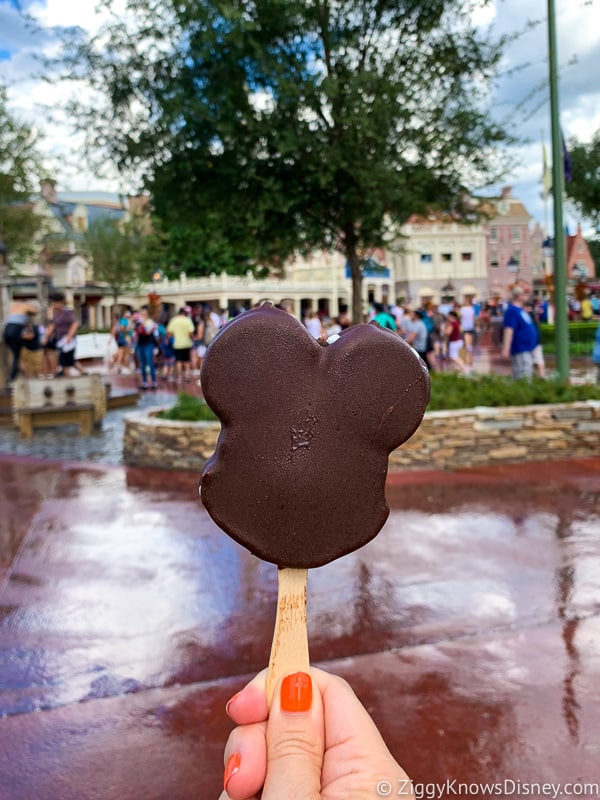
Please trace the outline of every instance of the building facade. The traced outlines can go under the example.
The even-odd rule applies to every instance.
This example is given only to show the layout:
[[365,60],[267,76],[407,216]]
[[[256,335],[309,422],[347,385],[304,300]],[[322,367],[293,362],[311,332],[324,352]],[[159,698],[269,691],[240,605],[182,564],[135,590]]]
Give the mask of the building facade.
[[[257,280],[250,271],[245,275],[213,274],[203,277],[189,277],[182,272],[177,279],[163,278],[140,288],[140,292],[120,297],[120,303],[136,308],[147,302],[149,293],[155,294],[165,316],[173,315],[180,307],[208,304],[214,309],[232,316],[261,302],[269,301],[275,304],[288,304],[299,319],[310,309],[332,318],[344,310],[350,310],[352,302],[352,285],[345,258],[338,252],[321,252],[307,258],[292,258],[286,265],[282,276],[273,276]],[[363,311],[366,316],[372,302],[391,302],[392,278],[390,269],[378,263],[366,268],[362,288]]]
[[[482,301],[505,296],[517,280],[529,287],[545,289],[544,279],[550,269],[547,257],[543,255],[544,232],[507,186],[498,197],[481,200],[484,220],[464,225],[448,214],[410,218],[390,246],[364,255],[362,303],[365,316],[373,302],[412,304],[457,300],[469,296]],[[85,234],[92,222],[102,217],[125,221],[145,210],[138,204],[145,199],[94,192],[57,192],[53,181],[45,181],[34,208],[46,220],[39,241],[39,260],[22,268],[12,291],[37,294],[42,300],[50,287],[61,288],[85,327],[96,329],[110,329],[115,311],[108,287],[94,280],[93,267],[86,253]],[[310,309],[331,317],[352,306],[352,285],[345,257],[339,252],[320,252],[308,257],[293,257],[286,264],[282,275],[256,281],[251,272],[244,275],[213,274],[193,279],[182,273],[175,279],[161,278],[117,299],[120,306],[140,307],[153,295],[157,295],[165,316],[174,313],[180,306],[206,304],[231,315],[265,300],[289,304],[300,319]],[[595,275],[594,265],[580,228],[575,236],[567,239],[570,281]]]
[[19,277],[13,281],[13,294],[33,294],[46,306],[48,293],[53,287],[65,292],[67,304],[75,310],[83,325],[95,329],[110,328],[113,300],[106,285],[94,280],[93,265],[87,253],[85,234],[95,221],[108,218],[117,222],[130,220],[131,214],[129,207],[136,199],[105,192],[84,191],[80,192],[57,192],[54,180],[43,180],[40,193],[33,203],[34,211],[44,220],[36,241],[37,257],[35,261],[15,266]]
[[[487,296],[492,297],[501,297],[505,295],[508,287],[518,281],[528,287],[532,288],[534,279],[534,256],[532,252],[532,239],[530,225],[532,218],[520,200],[513,197],[511,187],[505,187],[499,198],[491,198],[485,206],[489,217],[485,226],[487,261]],[[535,265],[541,270],[541,262]]]
[[401,237],[388,256],[392,266],[396,302],[418,305],[428,302],[438,303],[444,300],[456,300],[460,303],[465,296],[485,298],[487,287],[485,232],[481,224],[463,224],[446,215],[424,217],[414,216],[400,229]]
[[583,283],[595,278],[596,274],[594,261],[587,243],[582,235],[581,225],[578,224],[576,234],[566,236],[566,266],[567,280],[574,284]]

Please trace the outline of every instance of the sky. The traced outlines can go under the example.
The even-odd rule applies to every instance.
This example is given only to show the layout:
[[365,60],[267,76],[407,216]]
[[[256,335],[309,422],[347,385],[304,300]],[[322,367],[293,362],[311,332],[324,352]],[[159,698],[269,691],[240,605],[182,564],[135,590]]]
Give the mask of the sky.
[[[34,56],[41,53],[50,55],[58,51],[58,41],[51,29],[55,26],[80,26],[88,31],[96,30],[103,15],[96,12],[97,0],[0,0],[0,82],[8,86],[10,112],[44,134],[44,151],[50,154],[48,166],[56,180],[59,191],[76,191],[90,189],[131,193],[136,187],[124,186],[116,176],[99,179],[91,175],[79,151],[80,143],[70,133],[66,124],[57,124],[52,119],[60,108],[64,90],[50,85],[37,76],[41,67]],[[553,230],[551,201],[545,206],[541,196],[541,179],[543,168],[543,142],[550,161],[550,100],[548,78],[547,0],[492,0],[485,9],[477,13],[477,21],[483,25],[491,25],[495,34],[502,35],[526,31],[507,46],[501,74],[493,93],[492,111],[523,143],[511,149],[512,169],[503,182],[487,193],[499,192],[502,186],[512,186],[514,196],[522,200],[531,215],[547,230]],[[573,136],[584,142],[590,141],[594,132],[600,129],[600,0],[555,0],[561,126],[566,140]],[[580,220],[567,207],[564,221],[573,229]],[[19,8],[39,23],[35,29],[25,23]]]

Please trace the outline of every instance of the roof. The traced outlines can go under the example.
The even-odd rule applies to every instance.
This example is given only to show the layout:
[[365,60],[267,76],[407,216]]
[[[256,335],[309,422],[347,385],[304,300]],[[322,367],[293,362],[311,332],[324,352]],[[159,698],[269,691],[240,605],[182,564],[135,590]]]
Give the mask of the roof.
[[51,198],[45,198],[49,210],[61,226],[64,236],[81,243],[85,235],[73,225],[73,215],[78,206],[85,207],[88,224],[92,224],[101,219],[120,220],[127,212],[127,198],[113,193],[89,191],[85,192],[63,192],[57,193]]
[[77,206],[85,206],[89,222],[92,223],[99,219],[120,219],[127,212],[122,206],[118,207],[109,205],[86,203],[80,201],[76,202],[68,202],[60,201],[55,204],[51,204],[51,208],[55,209],[55,213],[59,214],[63,218],[72,216]]
[[103,191],[76,191],[72,192],[57,192],[57,196],[59,203],[90,205],[123,210],[127,205],[127,197],[119,194]]

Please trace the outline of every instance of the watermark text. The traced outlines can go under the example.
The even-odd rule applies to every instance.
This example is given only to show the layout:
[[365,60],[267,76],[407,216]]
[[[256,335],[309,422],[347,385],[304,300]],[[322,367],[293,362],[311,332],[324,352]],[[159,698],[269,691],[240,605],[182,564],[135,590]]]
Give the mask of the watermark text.
[[445,798],[478,796],[501,797],[513,797],[550,798],[554,800],[562,800],[566,798],[589,797],[600,797],[600,782],[568,782],[562,783],[538,781],[526,782],[507,778],[496,782],[467,782],[456,779],[449,779],[443,782],[419,783],[413,782],[408,779],[395,781],[381,780],[376,784],[377,797],[407,797],[414,796],[418,800],[441,800]]

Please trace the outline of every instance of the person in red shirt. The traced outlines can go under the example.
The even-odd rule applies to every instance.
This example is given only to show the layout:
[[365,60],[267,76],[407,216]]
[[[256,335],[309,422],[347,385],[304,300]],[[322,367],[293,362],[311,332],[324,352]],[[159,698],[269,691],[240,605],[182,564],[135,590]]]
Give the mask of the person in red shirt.
[[463,341],[459,319],[456,311],[449,311],[447,317],[445,331],[448,341],[448,355],[449,359],[458,369],[462,373],[466,372],[466,367],[465,363],[461,357],[460,353],[464,343]]

